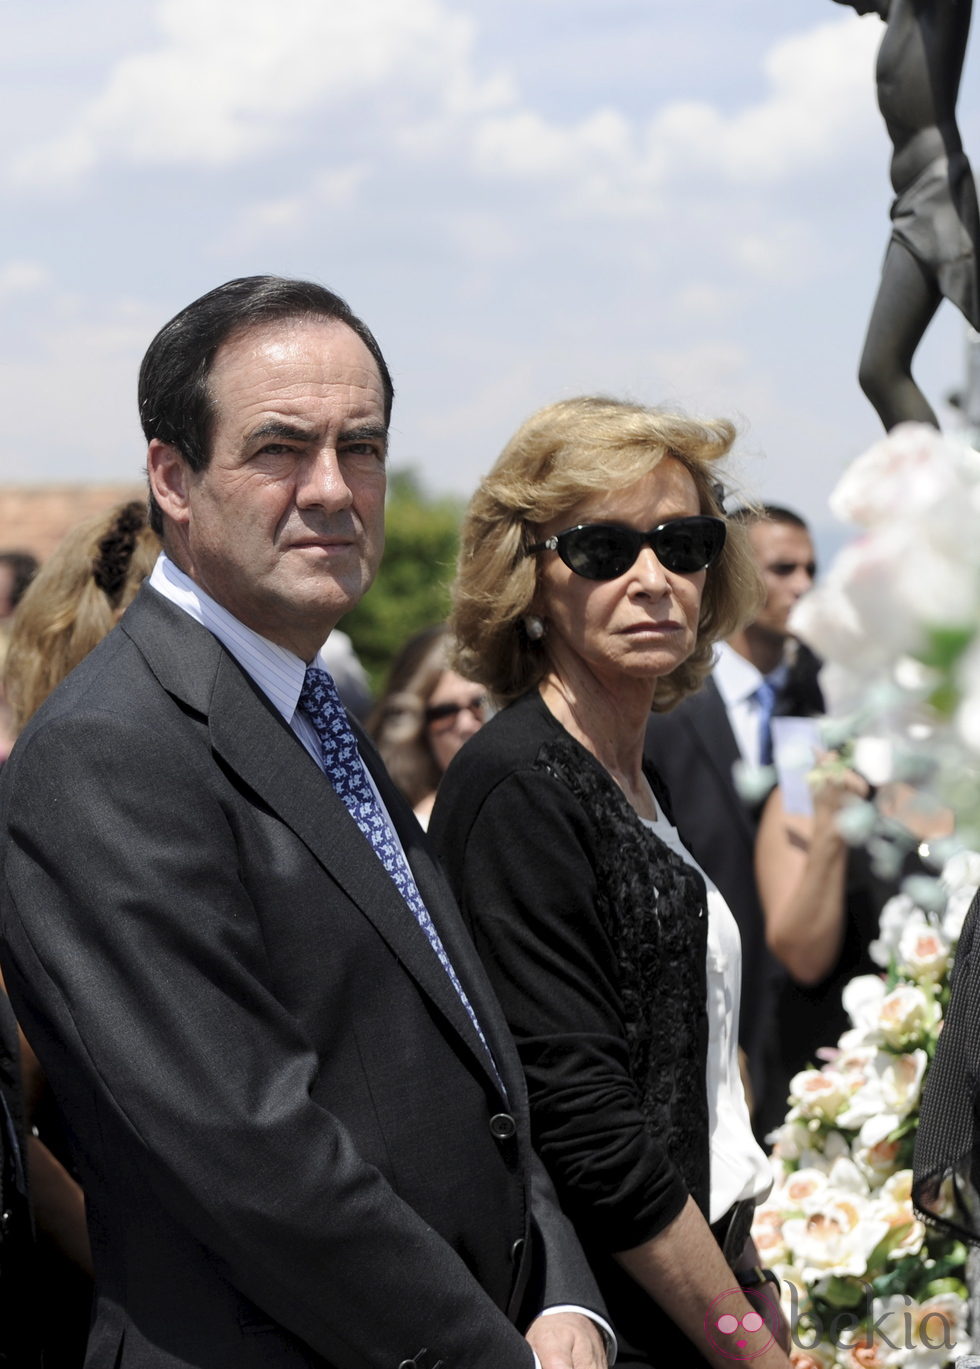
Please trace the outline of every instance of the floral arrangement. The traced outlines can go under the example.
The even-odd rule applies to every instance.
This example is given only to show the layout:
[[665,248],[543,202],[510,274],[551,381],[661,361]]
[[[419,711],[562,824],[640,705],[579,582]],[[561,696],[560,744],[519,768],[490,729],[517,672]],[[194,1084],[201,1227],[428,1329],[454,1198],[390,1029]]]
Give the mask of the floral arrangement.
[[944,903],[942,914],[916,905],[906,893],[886,904],[871,955],[886,973],[859,977],[845,989],[845,1006],[852,1024],[821,1068],[808,1069],[792,1079],[789,1114],[773,1140],[774,1190],[757,1212],[753,1233],[762,1259],[780,1277],[784,1313],[791,1330],[793,1363],[801,1369],[877,1369],[881,1366],[939,1369],[968,1351],[964,1246],[921,1224],[910,1205],[911,1163],[919,1098],[948,997],[948,972],[959,931],[980,878],[980,856],[964,852],[950,859],[938,880]]
[[[927,810],[952,809],[957,835],[931,844],[931,874],[913,876],[884,908],[872,954],[883,973],[853,979],[843,997],[852,1026],[818,1066],[793,1078],[786,1121],[773,1138],[774,1189],[757,1214],[753,1233],[763,1261],[779,1275],[794,1364],[803,1369],[942,1368],[967,1351],[966,1247],[918,1221],[910,1204],[911,1167],[919,1098],[948,1000],[948,970],[967,909],[980,878],[980,770],[980,454],[922,425],[903,425],[850,466],[831,498],[833,512],[859,526],[860,537],[840,553],[825,580],[796,609],[790,626],[827,662],[822,679],[830,708],[825,742],[874,784],[907,783]],[[853,803],[842,815],[841,831],[851,843],[864,844],[878,873],[896,877],[913,839],[869,801]]]
[[[831,720],[827,739],[875,785],[893,779],[914,785],[923,802],[950,808],[956,814],[957,838],[940,856],[959,848],[980,849],[980,453],[924,425],[904,423],[853,463],[831,495],[831,510],[841,519],[857,524],[861,534],[838,555],[824,580],[795,608],[790,627],[826,661],[821,678]],[[867,804],[850,808],[848,839],[864,843],[883,875],[897,872],[902,836]],[[918,896],[929,901],[927,887]]]

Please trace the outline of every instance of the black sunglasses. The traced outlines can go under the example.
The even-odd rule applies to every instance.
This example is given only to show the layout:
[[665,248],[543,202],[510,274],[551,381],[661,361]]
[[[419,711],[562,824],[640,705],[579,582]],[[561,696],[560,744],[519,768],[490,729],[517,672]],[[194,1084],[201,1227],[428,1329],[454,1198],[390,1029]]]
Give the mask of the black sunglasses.
[[727,528],[723,520],[710,516],[689,516],[668,521],[646,532],[609,524],[588,524],[576,526],[529,547],[527,554],[553,549],[572,571],[585,578],[598,581],[615,579],[624,574],[636,561],[644,545],[649,545],[664,568],[673,573],[690,574],[707,569],[717,558],[725,544]]
[[465,703],[448,702],[426,707],[424,711],[425,723],[430,724],[451,720],[455,722],[459,714],[468,710],[479,720],[482,720],[487,701],[486,694],[478,694]]

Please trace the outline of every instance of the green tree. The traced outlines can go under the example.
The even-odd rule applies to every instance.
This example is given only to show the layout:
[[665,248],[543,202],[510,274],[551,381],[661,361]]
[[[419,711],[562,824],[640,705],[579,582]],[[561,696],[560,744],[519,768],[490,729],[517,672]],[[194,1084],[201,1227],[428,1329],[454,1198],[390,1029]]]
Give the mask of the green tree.
[[449,609],[449,590],[455,571],[459,527],[463,510],[462,502],[450,496],[429,496],[415,470],[405,469],[390,473],[386,517],[386,548],[376,583],[355,610],[343,618],[339,628],[348,633],[377,693],[382,687],[391,659],[407,638],[427,625],[444,620]]

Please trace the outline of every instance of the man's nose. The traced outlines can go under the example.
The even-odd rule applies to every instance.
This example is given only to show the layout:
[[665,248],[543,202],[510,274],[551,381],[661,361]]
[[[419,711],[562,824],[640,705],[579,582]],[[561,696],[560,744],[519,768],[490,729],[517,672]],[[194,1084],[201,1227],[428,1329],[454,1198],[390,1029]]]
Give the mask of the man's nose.
[[795,597],[800,598],[813,587],[814,577],[806,566],[799,566],[795,570],[791,579],[791,586]]
[[296,487],[296,502],[298,507],[322,507],[331,511],[337,511],[349,507],[353,501],[352,491],[347,483],[335,447],[324,447],[310,454],[298,469]]

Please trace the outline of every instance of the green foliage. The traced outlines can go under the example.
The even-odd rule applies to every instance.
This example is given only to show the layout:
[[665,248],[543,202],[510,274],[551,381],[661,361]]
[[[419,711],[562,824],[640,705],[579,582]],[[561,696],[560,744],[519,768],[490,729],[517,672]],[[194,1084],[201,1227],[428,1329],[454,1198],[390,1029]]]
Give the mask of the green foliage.
[[344,618],[339,627],[349,635],[377,694],[383,685],[391,659],[407,638],[422,628],[445,619],[449,606],[449,590],[454,574],[463,504],[455,498],[429,496],[413,469],[390,472],[386,518],[386,548],[377,580],[357,608]]

